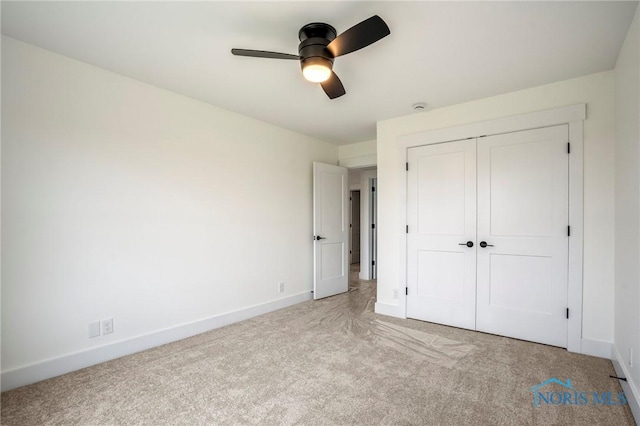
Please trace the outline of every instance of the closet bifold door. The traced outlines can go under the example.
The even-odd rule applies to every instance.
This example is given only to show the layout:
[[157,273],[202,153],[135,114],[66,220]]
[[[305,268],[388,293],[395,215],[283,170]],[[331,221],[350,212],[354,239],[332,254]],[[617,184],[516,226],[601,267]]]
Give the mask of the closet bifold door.
[[472,139],[412,148],[408,149],[407,204],[407,317],[475,330],[476,263],[476,140]]
[[477,150],[478,241],[477,256],[477,307],[476,328],[480,331],[562,347],[567,345],[568,195],[568,126],[563,125],[481,138],[478,139]]

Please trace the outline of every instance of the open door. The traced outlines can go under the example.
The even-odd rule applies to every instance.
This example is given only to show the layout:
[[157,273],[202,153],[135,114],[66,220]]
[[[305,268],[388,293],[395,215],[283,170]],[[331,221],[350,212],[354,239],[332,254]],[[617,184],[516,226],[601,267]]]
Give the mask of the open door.
[[314,300],[345,292],[348,290],[348,217],[349,213],[348,194],[348,172],[346,168],[337,166],[313,162],[313,191],[314,213],[313,217],[314,247]]

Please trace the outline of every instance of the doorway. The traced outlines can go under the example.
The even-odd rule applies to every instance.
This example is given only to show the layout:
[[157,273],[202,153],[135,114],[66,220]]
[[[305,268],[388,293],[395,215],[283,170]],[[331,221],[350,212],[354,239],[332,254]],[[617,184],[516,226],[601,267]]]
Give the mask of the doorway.
[[358,274],[358,280],[370,280],[375,279],[377,245],[376,212],[377,204],[375,200],[377,171],[377,167],[349,168],[350,209],[349,214],[351,227],[349,229],[349,248],[350,252],[349,265],[356,265],[359,261]]
[[350,193],[350,246],[350,264],[360,263],[361,229],[360,225],[361,201],[360,190],[352,190]]

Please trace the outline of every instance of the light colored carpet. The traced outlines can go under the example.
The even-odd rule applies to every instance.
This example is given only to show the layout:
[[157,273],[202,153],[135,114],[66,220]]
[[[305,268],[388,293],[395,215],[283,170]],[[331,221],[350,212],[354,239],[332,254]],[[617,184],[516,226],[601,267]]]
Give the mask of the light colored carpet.
[[[534,407],[531,387],[552,377],[565,381],[568,377],[577,391],[620,392],[619,384],[608,376],[615,373],[609,360],[569,353],[562,349],[417,321],[395,319],[374,314],[375,283],[355,279],[349,293],[318,301],[312,301],[177,342],[11,391],[2,394],[2,425],[109,425],[300,424],[311,425],[364,424],[437,424],[441,425],[488,424],[538,425],[547,424],[572,424],[633,425],[633,419],[628,406],[575,405]],[[565,390],[554,384],[548,390]]]

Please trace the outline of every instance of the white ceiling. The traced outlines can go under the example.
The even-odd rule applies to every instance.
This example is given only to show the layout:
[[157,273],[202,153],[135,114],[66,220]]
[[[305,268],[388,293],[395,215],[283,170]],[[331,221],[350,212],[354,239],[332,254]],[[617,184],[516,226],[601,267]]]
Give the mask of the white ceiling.
[[[423,101],[431,109],[606,70],[613,68],[638,2],[372,2],[358,1],[296,2],[55,2],[2,2],[2,34],[200,100],[337,144],[344,144],[375,139],[376,121],[412,113],[412,104]],[[297,54],[299,28],[309,22],[328,22],[341,32],[376,13],[390,26],[391,35],[370,47],[336,59],[334,69],[346,87],[347,95],[330,101],[319,86],[303,79],[298,62],[231,56],[231,47],[276,51]]]

